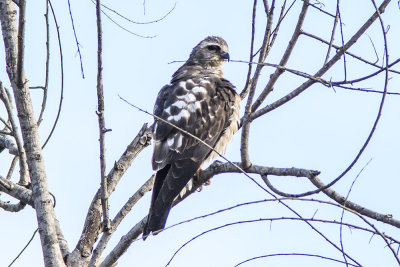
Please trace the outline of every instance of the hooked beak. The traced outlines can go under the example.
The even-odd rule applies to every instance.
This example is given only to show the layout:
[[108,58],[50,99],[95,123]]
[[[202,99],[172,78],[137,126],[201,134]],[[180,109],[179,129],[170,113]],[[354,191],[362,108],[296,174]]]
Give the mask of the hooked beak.
[[223,59],[227,60],[229,63],[230,57],[228,52],[224,52],[220,54],[220,58]]

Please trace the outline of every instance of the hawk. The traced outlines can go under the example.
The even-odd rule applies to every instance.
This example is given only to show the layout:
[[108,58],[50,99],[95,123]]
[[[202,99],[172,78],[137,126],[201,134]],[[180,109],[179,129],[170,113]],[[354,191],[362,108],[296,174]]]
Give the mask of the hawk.
[[[229,60],[228,47],[226,41],[219,37],[212,36],[206,38],[193,48],[188,60],[174,73],[170,84],[164,86],[158,94],[153,113],[164,120],[197,137],[211,147],[207,146],[164,121],[155,119],[153,131],[154,148],[152,160],[152,168],[157,171],[153,189],[150,209],[147,221],[143,231],[143,239],[147,237],[150,232],[156,233],[164,228],[170,209],[175,198],[205,162],[225,152],[226,145],[238,129],[240,121],[239,112],[240,97],[235,91],[234,86],[224,78],[222,66],[225,61]],[[214,148],[214,152],[210,147]]]

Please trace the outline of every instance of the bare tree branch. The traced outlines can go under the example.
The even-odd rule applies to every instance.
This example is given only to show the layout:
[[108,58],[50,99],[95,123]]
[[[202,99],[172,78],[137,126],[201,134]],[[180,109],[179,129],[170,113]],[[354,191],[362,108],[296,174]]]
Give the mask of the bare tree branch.
[[262,63],[265,61],[269,48],[274,9],[275,9],[275,1],[273,0],[270,8],[267,7],[267,4],[265,4],[265,8],[267,13],[267,24],[265,32],[264,37],[263,43],[260,49],[260,54],[257,67],[254,75],[251,81],[248,98],[245,109],[245,113],[242,125],[241,148],[240,147],[241,154],[241,158],[244,168],[244,169],[249,168],[251,164],[249,156],[248,147],[250,126],[250,122],[249,117],[252,112],[252,107],[255,91],[260,74],[263,67]]
[[[100,196],[100,190],[98,190],[93,199],[88,211],[83,230],[77,245],[73,252],[69,255],[68,260],[87,259],[90,255],[94,244],[101,230],[101,222],[102,210]],[[144,124],[139,132],[129,145],[118,161],[115,163],[113,168],[107,176],[108,190],[108,195],[110,195],[114,190],[117,184],[138,154],[146,147],[150,144],[151,134],[151,129],[147,127],[147,124]]]
[[58,24],[54,10],[50,0],[46,0],[49,5],[52,12],[54,22],[56,26],[58,43],[59,47],[60,65],[60,77],[61,75],[60,84],[60,97],[57,114],[56,118],[54,122],[51,130],[48,136],[42,146],[42,150],[44,148],[49,141],[58,123],[60,116],[63,102],[64,86],[64,70],[63,55],[61,41],[60,32]]
[[[288,61],[292,53],[298,39],[301,33],[301,29],[304,21],[309,4],[309,0],[304,0],[302,10],[301,10],[297,24],[291,39],[279,64],[279,65],[284,67]],[[276,70],[271,76],[266,86],[260,95],[257,99],[252,106],[252,112],[255,112],[264,100],[268,94],[272,91],[274,85],[280,76],[284,72],[280,69],[276,69]],[[248,119],[252,119],[253,115]]]
[[108,201],[107,178],[105,174],[106,169],[105,154],[105,133],[108,131],[105,126],[104,111],[104,102],[103,87],[102,72],[103,68],[102,61],[102,32],[101,15],[101,11],[100,0],[96,0],[96,7],[97,29],[97,43],[98,47],[97,56],[97,89],[98,107],[97,111],[99,127],[100,157],[100,167],[101,189],[101,200],[103,212],[103,223],[104,231],[109,231],[110,227],[110,221],[108,211]]
[[137,202],[144,194],[152,189],[154,182],[155,175],[154,175],[144,183],[126,203],[117,214],[113,220],[111,224],[111,228],[109,232],[104,232],[94,251],[88,267],[94,267],[99,265],[99,259],[105,248],[112,235],[121,222],[130,211]]
[[14,204],[6,202],[0,200],[0,208],[1,208],[6,211],[11,212],[18,212],[25,208],[26,204],[24,202],[20,202],[16,204]]
[[28,189],[23,186],[16,184],[0,176],[0,191],[4,192],[22,202],[34,207],[34,205],[32,197],[32,190]]
[[[348,208],[361,214],[371,218],[394,226],[400,229],[400,221],[393,218],[392,214],[382,214],[371,210],[348,200],[346,198],[335,191],[329,188],[322,190],[322,192],[332,199],[338,203]],[[324,188],[325,184],[316,176],[309,180],[318,188]]]
[[293,252],[294,253],[279,253],[263,255],[251,258],[243,261],[235,265],[234,267],[236,267],[252,261],[260,259],[265,258],[280,256],[288,257],[289,256],[293,256],[312,257],[319,258],[323,259],[327,261],[331,261],[339,263],[344,263],[348,266],[361,266],[350,263],[344,262],[343,261],[328,257],[320,255],[312,254],[301,253],[297,253]]
[[8,150],[10,154],[17,156],[19,155],[18,149],[12,141],[8,137],[1,135],[0,136],[0,151],[4,149],[6,149]]
[[23,64],[24,43],[23,29],[25,19],[24,15],[25,1],[20,1],[20,27],[17,40],[16,13],[11,0],[0,0],[0,18],[2,26],[3,37],[6,49],[6,54],[7,70],[13,91],[22,133],[29,171],[31,180],[34,202],[38,223],[44,259],[46,266],[65,266],[63,260],[57,237],[54,220],[55,216],[51,201],[49,197],[43,159],[37,130],[37,126],[29,93],[29,87],[23,72]]
[[18,151],[18,156],[22,159],[19,161],[20,173],[20,178],[19,183],[22,185],[28,185],[28,181],[29,177],[27,161],[25,150],[23,146],[22,138],[20,137],[18,124],[14,118],[14,116],[12,108],[11,100],[9,97],[9,93],[3,86],[2,82],[0,80],[0,98],[3,102],[6,108],[8,115],[8,119],[10,122],[12,130],[12,133],[17,145]]
[[[344,46],[339,49],[334,57],[318,71],[316,72],[315,77],[320,77],[330,69],[353,44],[359,39],[378,17],[378,13],[376,11],[368,20],[367,22],[362,25],[360,29],[356,32]],[[292,92],[271,104],[270,104],[263,108],[254,112],[250,118],[252,120],[265,114],[289,101],[301,93],[315,83],[316,80],[310,79],[297,88]],[[389,4],[390,0],[385,0],[379,8],[379,12],[383,13],[387,5]],[[255,104],[258,104],[257,100]],[[258,105],[254,106],[258,108]]]
[[48,14],[49,16],[49,3],[50,2],[46,1],[46,12],[44,16],[45,16],[46,28],[46,54],[45,75],[45,82],[44,86],[41,87],[43,91],[42,105],[38,120],[37,121],[38,126],[40,125],[43,119],[43,117],[47,102],[48,88],[49,76],[50,56],[50,28]]

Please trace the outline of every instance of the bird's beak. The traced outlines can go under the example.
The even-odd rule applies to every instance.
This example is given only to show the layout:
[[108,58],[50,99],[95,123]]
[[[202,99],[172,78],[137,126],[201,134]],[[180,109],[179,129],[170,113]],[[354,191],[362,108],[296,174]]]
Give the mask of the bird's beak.
[[220,54],[220,58],[223,59],[228,60],[229,62],[230,58],[229,53],[228,52],[224,52]]

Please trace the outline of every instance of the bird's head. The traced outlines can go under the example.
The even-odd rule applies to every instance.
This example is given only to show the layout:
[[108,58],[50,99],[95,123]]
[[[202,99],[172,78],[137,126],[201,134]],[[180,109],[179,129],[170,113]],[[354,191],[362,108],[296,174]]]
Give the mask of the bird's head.
[[194,47],[190,55],[188,62],[201,65],[206,68],[215,67],[221,67],[224,62],[229,59],[228,46],[225,40],[220,37],[212,36],[207,37]]

